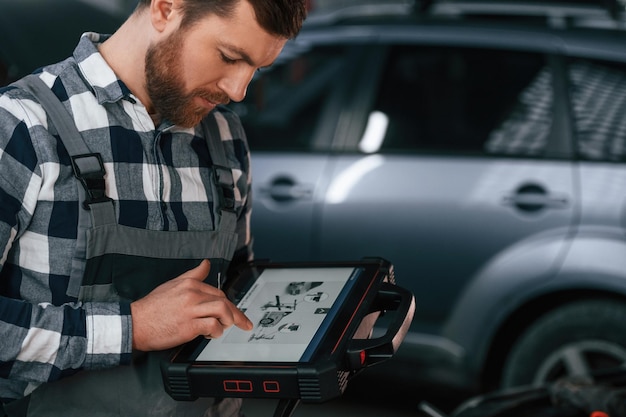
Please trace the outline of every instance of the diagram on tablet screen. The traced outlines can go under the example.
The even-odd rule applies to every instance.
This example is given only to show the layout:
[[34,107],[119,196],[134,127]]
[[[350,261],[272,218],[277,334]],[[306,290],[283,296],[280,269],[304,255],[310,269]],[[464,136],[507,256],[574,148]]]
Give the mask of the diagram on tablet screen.
[[197,360],[204,360],[208,358],[212,360],[275,360],[279,357],[283,360],[297,360],[308,345],[330,311],[334,303],[351,274],[351,269],[341,268],[317,268],[319,269],[265,270],[241,300],[238,306],[254,324],[254,330],[247,332],[231,326],[220,339],[211,340]]
[[[275,294],[275,301],[269,301],[261,306],[261,310],[265,312],[259,321],[253,333],[248,340],[249,342],[259,340],[273,340],[278,332],[292,337],[301,329],[301,324],[292,322],[278,326],[283,319],[288,316],[297,311],[298,301],[304,301],[310,303],[318,303],[328,298],[328,294],[321,291],[316,291],[310,294],[306,291],[323,285],[323,282],[292,282],[287,285],[283,294]],[[323,309],[315,308],[312,314],[326,314],[329,309]],[[312,313],[309,311],[304,311],[305,318]],[[309,310],[301,304],[300,302],[301,310]],[[250,309],[245,311],[250,314]]]

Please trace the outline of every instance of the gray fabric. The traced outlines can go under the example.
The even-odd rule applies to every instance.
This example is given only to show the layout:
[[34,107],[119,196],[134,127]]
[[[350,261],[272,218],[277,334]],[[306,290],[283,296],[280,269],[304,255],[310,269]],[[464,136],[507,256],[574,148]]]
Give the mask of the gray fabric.
[[137,358],[131,366],[97,371],[83,372],[76,375],[44,386],[33,393],[28,409],[28,417],[153,417],[157,416],[180,417],[233,417],[238,416],[240,400],[225,400],[214,406],[215,399],[205,398],[190,402],[175,401],[164,392],[159,365],[160,361],[167,359],[167,353],[145,355]]
[[[115,207],[111,201],[104,202],[96,203],[90,205],[91,220],[94,227],[99,227],[99,226],[116,224]],[[79,213],[79,217],[83,217],[85,214],[85,210],[81,209]]]
[[86,286],[80,286],[79,289],[78,298],[81,300],[98,300],[102,302],[115,302],[119,300],[119,297],[117,293],[113,284],[109,283],[110,284],[97,284]]
[[[234,190],[235,186],[235,182],[230,169],[222,169],[230,166],[224,147],[227,146],[221,139],[219,145],[215,142],[208,139],[216,136],[211,134],[208,122],[202,125],[209,153],[216,169],[213,170],[212,187],[213,195],[218,196],[222,194],[218,188],[220,184],[226,185]],[[236,214],[232,211],[222,210],[223,200],[219,205],[215,204],[214,213],[218,222],[224,221],[230,223],[236,223]],[[216,123],[214,118],[210,123]]]
[[[131,365],[94,371],[82,371],[73,376],[40,386],[19,404],[28,403],[28,417],[123,417],[185,416],[202,417],[238,417],[241,401],[237,399],[226,399],[214,405],[214,399],[202,399],[192,402],[181,402],[173,400],[164,390],[161,372],[161,362],[169,360],[169,352],[152,352],[138,355]],[[236,217],[235,212],[218,210],[219,220],[215,231],[201,231],[169,232],[133,228],[117,225],[114,206],[110,201],[93,205],[87,217],[82,209],[79,216],[78,252],[85,251],[87,262],[101,255],[118,254],[137,256],[138,264],[150,261],[142,258],[191,259],[220,258],[230,261],[237,246]],[[71,119],[56,97],[38,77],[27,77],[26,85],[41,101],[52,118],[70,155],[89,153]],[[80,286],[80,300],[85,301],[115,301],[119,299],[112,284]],[[207,140],[214,163],[224,167],[228,166],[224,150]],[[230,170],[222,170],[226,177],[214,179],[213,195],[220,195],[218,180],[230,187],[235,185]],[[80,260],[73,263],[73,272],[79,273],[82,266]],[[78,281],[72,280],[68,292],[76,293]],[[81,169],[91,169],[91,158],[84,160],[88,165]],[[87,218],[91,217],[91,228]]]
[[[213,399],[204,398],[193,402],[174,401],[165,391],[161,374],[161,362],[169,360],[170,352],[138,353],[131,365],[95,371],[83,371],[73,376],[41,386],[31,394],[27,417],[82,417],[86,415],[93,417],[152,417],[156,416],[197,417],[235,417],[239,415],[240,400],[226,399],[214,406]],[[200,259],[231,254],[236,244],[236,234],[231,231],[183,232],[161,232],[130,228],[117,225],[110,225],[88,230],[88,253],[91,242],[97,248],[99,254],[107,254],[122,250],[138,257],[136,266],[150,261],[142,257],[158,257],[162,255],[174,259],[183,254],[201,254]],[[117,296],[112,285],[94,286],[81,287],[81,295],[84,301],[113,301]]]
[[[29,91],[39,99],[41,104],[57,129],[61,140],[69,155],[73,156],[89,154],[90,152],[73,120],[60,101],[45,83],[36,74],[31,74],[13,83],[16,85]],[[91,226],[91,218],[85,215],[82,209],[79,216],[77,240],[67,292],[67,296],[78,297],[85,266],[85,254],[86,242],[85,231]],[[81,172],[91,172],[100,170],[99,161],[94,157],[79,159],[78,166]],[[86,191],[79,182],[77,184],[80,201],[85,201],[87,197]]]
[[[73,120],[69,114],[62,105],[59,100],[50,89],[37,75],[31,74],[14,83],[14,84],[27,90],[39,98],[41,104],[44,108],[50,119],[53,120],[58,132],[65,147],[70,155],[81,155],[90,153],[75,125]],[[89,158],[84,161],[83,170],[99,170],[99,165],[93,158]]]
[[[67,291],[67,296],[78,298],[86,263],[86,233],[92,224],[90,216],[84,215],[81,210],[78,217],[77,237],[74,255],[72,259],[72,266]],[[86,197],[86,193],[82,186],[78,185],[79,201],[84,201]]]
[[219,232],[209,231],[165,232],[133,228],[120,225],[109,225],[91,229],[87,233],[87,260],[107,253],[113,253],[146,257],[151,257],[169,259],[206,259],[210,253],[215,258],[231,259],[236,246],[236,236],[233,222],[221,221]]

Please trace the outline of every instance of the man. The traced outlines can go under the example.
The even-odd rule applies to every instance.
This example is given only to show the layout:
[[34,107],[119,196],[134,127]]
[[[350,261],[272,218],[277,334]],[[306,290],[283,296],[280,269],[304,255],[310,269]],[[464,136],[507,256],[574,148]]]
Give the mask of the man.
[[[86,155],[70,155],[54,124],[31,93],[17,84],[0,90],[0,324],[0,396],[5,416],[238,416],[241,401],[202,399],[195,402],[174,402],[165,392],[158,367],[168,350],[200,336],[217,338],[232,324],[249,331],[253,324],[216,288],[233,265],[251,259],[249,153],[238,117],[218,104],[242,100],[255,71],[272,64],[288,39],[296,37],[305,16],[305,0],[141,0],[135,11],[113,36],[84,34],[72,57],[37,73],[68,110],[89,151]],[[100,160],[105,179],[82,177],[80,162],[83,157]]]

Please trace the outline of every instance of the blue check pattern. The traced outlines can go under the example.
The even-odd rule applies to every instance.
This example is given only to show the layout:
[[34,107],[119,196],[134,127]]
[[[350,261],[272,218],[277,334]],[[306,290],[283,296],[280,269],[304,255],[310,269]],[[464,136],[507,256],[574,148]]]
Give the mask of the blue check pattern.
[[[10,86],[0,89],[0,333],[0,399],[5,402],[26,395],[42,383],[58,379],[82,369],[95,369],[129,363],[132,348],[132,330],[129,305],[125,303],[81,303],[67,294],[72,257],[76,244],[79,203],[77,181],[73,176],[69,157],[41,106],[25,91]],[[98,52],[97,46],[106,36],[87,32],[82,37],[72,56],[64,61],[41,69],[38,73],[70,111],[90,150],[101,154],[105,165],[107,195],[114,200],[119,223],[130,227],[167,231],[210,230],[214,229],[213,200],[209,178],[211,160],[201,128],[185,129],[166,122],[156,128],[146,109],[117,77]],[[212,139],[227,142],[227,156],[241,169],[235,170],[238,244],[236,255],[239,259],[251,259],[249,151],[239,119],[231,110],[219,107],[208,116],[216,119],[220,135]]]

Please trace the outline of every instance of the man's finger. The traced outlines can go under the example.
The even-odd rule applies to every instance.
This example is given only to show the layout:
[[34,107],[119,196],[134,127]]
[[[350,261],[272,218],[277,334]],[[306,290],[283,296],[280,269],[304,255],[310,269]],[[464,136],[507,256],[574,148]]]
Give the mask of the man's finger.
[[252,330],[254,326],[253,324],[249,319],[242,311],[235,307],[235,312],[234,310],[233,315],[234,325],[242,329],[247,331]]
[[194,268],[187,271],[179,276],[178,278],[190,278],[195,279],[199,281],[202,281],[206,279],[209,273],[210,269],[210,261],[204,258],[198,266]]
[[219,321],[220,325],[225,328],[227,328],[234,325],[244,330],[251,330],[253,325],[246,315],[231,302],[225,298],[220,301],[214,300],[208,301],[198,306],[199,310],[195,311],[198,318],[213,318]]

